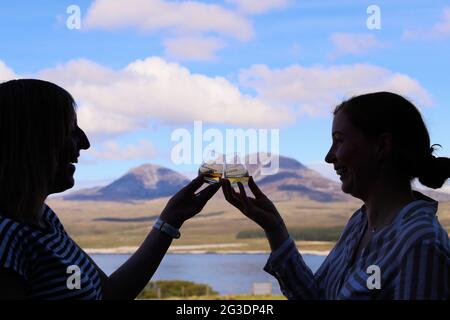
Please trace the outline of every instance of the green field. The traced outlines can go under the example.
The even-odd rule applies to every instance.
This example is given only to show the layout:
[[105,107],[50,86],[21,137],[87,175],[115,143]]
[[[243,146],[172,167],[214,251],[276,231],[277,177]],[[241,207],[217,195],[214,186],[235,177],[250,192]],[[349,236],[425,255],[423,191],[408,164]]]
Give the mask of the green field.
[[157,281],[151,281],[142,291],[137,298],[139,300],[285,300],[286,298],[281,295],[254,295],[250,294],[232,295],[220,295],[216,292],[209,285],[180,280],[159,280]]
[[[84,248],[113,248],[139,245],[150,230],[153,223],[152,219],[159,214],[168,199],[160,199],[152,201],[132,203],[98,202],[77,202],[52,199],[47,202],[59,216],[69,234]],[[222,198],[217,196],[211,200],[200,214],[187,222],[181,229],[182,237],[173,242],[170,251],[175,252],[193,252],[191,247],[175,251],[175,247],[208,245],[205,250],[211,252],[250,251],[269,252],[269,246],[263,232],[255,225]],[[342,228],[356,209],[362,205],[358,201],[349,202],[323,203],[298,198],[275,203],[287,224],[291,234],[296,240],[297,247],[301,250],[327,251],[332,248]],[[180,300],[254,300],[271,300],[286,299],[282,296],[227,295],[221,296],[216,294],[212,287],[205,295],[205,290],[195,285],[184,288],[183,294],[172,289],[160,295],[159,299]],[[439,204],[439,220],[448,232],[450,228],[450,202]],[[137,299],[158,299],[154,291],[146,289]]]
[[[58,215],[63,223],[67,231],[78,244],[85,248],[113,248],[127,246],[139,246],[153,225],[152,218],[157,217],[169,199],[159,199],[151,201],[129,203],[86,201],[65,201],[58,199],[49,199],[47,202]],[[266,240],[262,237],[242,237],[243,232],[260,232],[258,226],[244,216],[228,203],[218,194],[209,202],[200,214],[185,223],[181,229],[182,237],[174,242],[172,246],[201,245],[207,244],[212,248],[206,250],[217,252],[226,251],[268,251],[269,247]],[[333,246],[340,229],[344,226],[355,210],[361,206],[361,201],[322,203],[300,198],[295,198],[288,201],[281,201],[275,203],[279,211],[282,215],[289,229],[295,236],[300,250],[329,250]],[[446,202],[439,205],[439,220],[446,230],[450,231],[450,202]],[[215,248],[211,247],[214,243],[222,246]]]

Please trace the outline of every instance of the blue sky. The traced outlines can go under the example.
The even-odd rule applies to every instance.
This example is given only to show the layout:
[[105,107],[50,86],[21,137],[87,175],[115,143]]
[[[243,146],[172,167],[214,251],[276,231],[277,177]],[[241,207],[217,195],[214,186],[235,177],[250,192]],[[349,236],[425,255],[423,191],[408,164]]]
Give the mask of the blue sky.
[[[205,128],[227,129],[276,128],[280,129],[280,153],[325,171],[323,158],[330,144],[331,110],[335,104],[352,94],[381,89],[388,89],[405,95],[419,106],[428,125],[433,143],[440,143],[444,148],[437,154],[450,157],[450,137],[447,125],[450,114],[450,58],[450,5],[444,1],[334,1],[256,0],[184,1],[142,0],[18,1],[0,4],[0,80],[22,77],[38,77],[56,82],[73,94],[79,105],[79,124],[87,132],[92,144],[90,151],[83,152],[76,174],[77,186],[82,187],[114,179],[123,174],[131,167],[146,163],[162,164],[182,172],[195,172],[197,165],[174,165],[169,154],[175,143],[170,138],[174,129],[183,128],[192,131],[194,120],[202,120]],[[81,29],[69,29],[66,23],[70,15],[66,11],[71,4],[81,8]],[[370,5],[376,5],[380,11],[380,29],[369,29],[365,23],[372,14],[365,12]]]

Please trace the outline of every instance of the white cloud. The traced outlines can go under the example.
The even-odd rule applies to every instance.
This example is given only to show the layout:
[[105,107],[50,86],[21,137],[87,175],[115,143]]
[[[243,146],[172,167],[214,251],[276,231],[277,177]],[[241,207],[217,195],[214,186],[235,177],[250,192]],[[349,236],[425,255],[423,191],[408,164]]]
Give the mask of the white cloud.
[[286,8],[290,2],[290,0],[226,0],[226,2],[231,3],[237,5],[238,9],[242,12],[246,14],[261,14],[273,9]]
[[384,46],[373,34],[365,33],[347,33],[337,32],[331,34],[330,39],[335,47],[335,51],[331,55],[333,57],[346,54],[357,55],[365,53],[370,50],[375,48],[379,48]]
[[146,160],[154,158],[158,153],[156,149],[149,141],[145,140],[140,140],[137,144],[133,145],[120,146],[117,142],[113,140],[108,140],[110,141],[103,142],[100,146],[94,147],[88,150],[86,154],[92,157],[97,160],[127,160],[146,159]]
[[164,43],[166,56],[176,58],[180,61],[187,60],[211,60],[215,58],[215,52],[226,46],[226,41],[233,39],[241,41],[247,41],[253,38],[254,34],[253,26],[247,15],[266,13],[269,10],[286,7],[291,0],[226,0],[226,2],[234,4],[236,8],[230,9],[226,8],[224,4],[207,3],[199,1],[136,0],[95,0],[90,6],[82,25],[86,30],[99,29],[111,31],[122,29],[134,29],[144,33],[150,33],[163,32]]
[[241,93],[239,89],[223,77],[210,77],[199,74],[193,74],[186,68],[174,63],[169,63],[158,57],[153,57],[143,60],[136,60],[120,70],[113,70],[90,61],[81,59],[50,69],[38,73],[38,77],[52,81],[62,86],[72,93],[79,105],[78,114],[79,123],[89,135],[115,135],[147,127],[152,119],[171,124],[188,123],[198,119],[206,122],[241,126],[272,127],[294,122],[293,113],[286,108],[277,108],[258,99]]
[[87,28],[94,28],[110,30],[125,28],[134,28],[146,32],[152,32],[160,30],[165,30],[183,34],[202,33],[208,33],[213,32],[241,40],[249,40],[253,35],[253,30],[249,21],[242,16],[230,10],[215,4],[209,4],[196,1],[187,1],[183,2],[177,1],[149,0],[96,0],[89,9],[84,24]]
[[412,30],[406,30],[403,34],[404,38],[409,39],[419,38],[432,39],[443,38],[450,37],[450,7],[444,7],[442,15],[442,21],[436,23],[430,27],[426,28]]
[[165,54],[166,56],[180,60],[214,60],[216,51],[225,47],[225,43],[221,39],[213,37],[182,37],[180,38],[172,39],[168,39],[164,41],[165,49],[166,47]]
[[0,61],[0,82],[1,82],[13,79],[17,77],[12,69],[10,69],[1,59]]
[[444,9],[443,16],[443,21],[438,23],[434,25],[432,29],[434,34],[438,36],[450,36],[450,7],[448,7]]
[[[432,105],[432,100],[429,94],[418,81],[405,74],[397,73],[381,67],[367,64],[359,64],[335,66],[317,66],[306,67],[299,65],[294,65],[281,69],[271,69],[264,65],[255,65],[240,72],[239,81],[241,86],[249,88],[256,93],[256,97],[243,94],[238,87],[223,77],[212,77],[200,74],[193,74],[187,68],[175,63],[169,63],[158,57],[151,57],[144,60],[137,60],[118,70],[114,70],[91,61],[81,59],[39,72],[36,77],[55,82],[68,90],[78,102],[78,120],[82,128],[92,137],[104,139],[140,129],[145,129],[155,122],[160,122],[172,125],[183,125],[200,119],[205,122],[245,127],[271,128],[295,123],[298,117],[304,114],[315,116],[328,116],[334,106],[344,99],[356,94],[385,90],[396,92],[409,98],[420,107]],[[4,64],[0,64],[0,70],[9,70],[3,74],[15,75],[13,71]]]
[[81,98],[76,100],[81,101],[81,107],[78,108],[77,113],[78,121],[83,130],[87,132],[89,136],[94,135],[100,138],[104,138],[113,135],[118,135],[136,130],[141,128],[145,128],[147,124],[139,118],[128,115],[117,110],[108,111],[106,107],[106,102],[98,109],[96,104],[91,104],[84,99],[83,88],[79,88],[78,93]]
[[99,84],[106,84],[117,78],[117,73],[109,68],[86,59],[79,59],[75,60],[71,60],[65,64],[61,64],[51,68],[44,69],[39,72],[39,76],[45,78],[50,78],[59,83],[66,83],[82,85],[84,80],[89,79],[89,82]]
[[180,61],[187,60],[211,60],[215,58],[215,52],[225,46],[225,39],[236,39],[240,41],[248,41],[253,37],[254,33],[251,22],[241,14],[216,4],[194,1],[135,0],[95,0],[88,10],[83,26],[88,30],[93,29],[113,30],[129,28],[138,30],[145,33],[163,32],[166,57],[176,58]]
[[320,66],[304,67],[300,65],[295,65],[282,69],[271,69],[264,65],[255,65],[240,72],[240,81],[242,85],[254,89],[257,93],[259,98],[267,103],[277,103],[297,109],[299,114],[306,114],[314,116],[329,115],[333,107],[344,99],[357,94],[386,90],[402,94],[420,106],[428,106],[433,103],[428,92],[422,87],[418,81],[404,74],[393,72],[384,68],[367,64],[354,64],[352,65],[330,66],[331,67]]

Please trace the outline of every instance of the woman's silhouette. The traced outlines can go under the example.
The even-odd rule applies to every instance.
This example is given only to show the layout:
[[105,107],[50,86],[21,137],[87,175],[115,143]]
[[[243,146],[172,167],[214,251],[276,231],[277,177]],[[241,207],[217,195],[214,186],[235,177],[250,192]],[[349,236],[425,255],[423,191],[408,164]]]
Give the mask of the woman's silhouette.
[[442,227],[437,218],[437,202],[411,189],[411,180],[417,177],[422,184],[432,188],[439,188],[450,176],[450,158],[435,158],[427,129],[417,108],[405,98],[389,92],[378,92],[355,97],[335,107],[332,131],[332,145],[324,160],[333,165],[342,183],[342,190],[363,201],[364,205],[353,214],[335,246],[317,272],[313,274],[304,262],[288,232],[282,218],[273,204],[250,179],[249,186],[256,198],[247,197],[243,185],[239,184],[240,193],[235,192],[228,181],[224,180],[222,186],[226,199],[265,230],[272,252],[264,269],[279,280],[283,294],[290,299],[450,299],[450,244],[447,232]]
[[178,230],[185,221],[198,213],[219,188],[219,184],[209,186],[196,194],[196,190],[203,185],[203,177],[199,176],[170,199],[151,231],[137,251],[116,271],[107,277],[66,233],[56,214],[44,203],[48,195],[61,192],[73,187],[75,166],[81,150],[90,148],[89,141],[82,129],[78,127],[74,100],[68,92],[54,84],[39,80],[14,80],[0,84],[0,299],[133,299],[138,295],[155,272],[173,239],[179,236]]

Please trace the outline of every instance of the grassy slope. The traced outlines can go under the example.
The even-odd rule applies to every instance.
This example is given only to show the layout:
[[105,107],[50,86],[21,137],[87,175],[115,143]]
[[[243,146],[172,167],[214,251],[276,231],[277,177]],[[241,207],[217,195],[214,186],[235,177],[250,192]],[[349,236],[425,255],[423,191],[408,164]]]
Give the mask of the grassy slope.
[[[151,201],[135,203],[93,202],[79,202],[51,199],[47,202],[59,216],[69,234],[84,248],[104,248],[139,245],[151,228],[152,221],[134,222],[121,222],[93,221],[97,218],[132,218],[158,216],[168,199],[159,199]],[[236,235],[240,230],[257,229],[256,225],[241,214],[222,198],[216,196],[207,204],[202,213],[185,223],[182,229],[182,237],[173,244],[176,245],[189,245],[235,243],[244,244],[239,247],[214,249],[214,251],[233,250],[268,250],[269,248],[265,239],[236,239]],[[357,201],[334,203],[320,203],[305,199],[297,198],[289,201],[277,202],[276,205],[289,227],[328,227],[345,225],[348,219],[361,204]],[[450,202],[440,203],[439,219],[448,232],[450,229]],[[298,242],[299,248],[305,250],[329,250],[334,243],[320,242]]]

